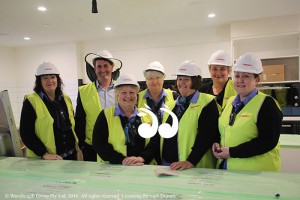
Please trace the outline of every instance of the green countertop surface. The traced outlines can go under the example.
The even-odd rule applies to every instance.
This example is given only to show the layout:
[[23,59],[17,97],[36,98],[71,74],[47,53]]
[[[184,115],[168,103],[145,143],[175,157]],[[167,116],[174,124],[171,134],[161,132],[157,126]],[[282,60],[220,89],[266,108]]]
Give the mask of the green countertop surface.
[[176,171],[179,176],[158,176],[154,173],[154,169],[166,167],[150,165],[138,166],[130,166],[103,164],[93,162],[73,161],[45,160],[11,157],[0,157],[0,199],[128,199],[186,199],[191,200],[195,199],[216,200],[261,200],[276,199],[275,195],[280,194],[279,199],[286,200],[295,200],[300,199],[300,173],[284,173],[262,172],[240,171],[228,171],[224,170],[195,168],[182,171]]
[[280,142],[281,148],[289,147],[290,148],[299,148],[300,150],[300,135],[288,134],[281,134],[280,137]]

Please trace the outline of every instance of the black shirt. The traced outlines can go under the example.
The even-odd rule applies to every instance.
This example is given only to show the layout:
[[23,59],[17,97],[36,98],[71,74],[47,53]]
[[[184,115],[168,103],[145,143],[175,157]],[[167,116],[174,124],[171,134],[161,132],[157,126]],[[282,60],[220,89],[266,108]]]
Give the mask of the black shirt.
[[86,132],[86,114],[84,110],[83,105],[81,101],[80,93],[78,91],[77,104],[75,114],[75,132],[79,141],[79,147],[82,149],[85,143],[86,135],[85,130]]
[[[59,154],[67,153],[69,151],[75,148],[75,139],[72,131],[66,104],[62,96],[58,97],[55,101],[51,101],[44,95],[42,99],[45,104],[50,114],[54,120],[53,127],[56,149],[56,153]],[[25,145],[37,155],[42,157],[47,151],[45,146],[35,133],[35,123],[37,116],[35,110],[27,98],[23,103],[21,115],[20,126],[20,134],[23,141]]]
[[[134,156],[140,156],[145,160],[145,164],[150,163],[154,157],[158,153],[159,147],[159,138],[158,134],[151,138],[147,146],[145,148],[145,139],[138,134],[136,136],[135,145],[127,145],[127,156],[124,156],[120,153],[114,150],[114,148],[108,141],[109,133],[107,120],[103,109],[97,119],[94,127],[93,134],[93,148],[97,153],[104,161],[108,161],[112,164],[122,164],[123,159],[127,157]],[[134,124],[136,128],[142,123],[140,117],[137,116]],[[123,130],[128,120],[121,119]],[[121,117],[120,115],[116,117]]]
[[211,81],[203,85],[199,90],[199,92],[201,92],[209,94],[216,96],[216,99],[217,103],[221,106],[223,105],[223,102],[225,91],[226,86],[228,82],[228,79],[222,91],[217,95],[214,94],[213,91],[213,82]]

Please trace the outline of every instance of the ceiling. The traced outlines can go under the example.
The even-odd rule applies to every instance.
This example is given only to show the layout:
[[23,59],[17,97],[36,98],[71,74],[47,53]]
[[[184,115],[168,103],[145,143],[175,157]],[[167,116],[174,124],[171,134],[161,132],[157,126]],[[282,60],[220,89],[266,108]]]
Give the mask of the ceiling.
[[[99,13],[91,13],[92,7],[92,0],[0,0],[0,46],[17,47],[23,46],[75,41],[83,41],[119,37],[168,32],[179,30],[187,30],[193,28],[201,28],[225,25],[229,25],[232,22],[253,19],[298,14],[300,13],[300,0],[97,0]],[[37,10],[37,6],[44,6],[48,9],[45,13]],[[207,15],[212,12],[216,14],[216,18],[207,18]],[[106,26],[110,26],[113,30],[109,31],[103,30]],[[26,41],[22,38],[27,36],[32,40]]]

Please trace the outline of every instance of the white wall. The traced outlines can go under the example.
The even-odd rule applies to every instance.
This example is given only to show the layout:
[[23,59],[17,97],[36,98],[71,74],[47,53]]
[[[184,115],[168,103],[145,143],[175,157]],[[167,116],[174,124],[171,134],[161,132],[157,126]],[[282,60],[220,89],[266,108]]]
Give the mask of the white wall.
[[18,104],[17,101],[18,92],[17,77],[15,67],[15,53],[14,48],[4,47],[0,47],[0,91],[7,90],[8,90],[9,96],[11,100],[12,110],[13,108],[13,113],[17,113]]
[[1,86],[0,84],[1,89],[5,84],[3,84],[9,82],[13,82],[16,80],[15,71],[15,63],[14,54],[14,50],[13,48],[5,47],[1,47],[0,45],[0,69],[1,71],[0,76],[0,80]]
[[[299,80],[300,74],[299,66],[300,44],[299,38],[300,26],[300,15],[291,15],[289,16],[285,16],[269,18],[254,20],[250,20],[232,23],[231,26],[232,50],[232,54],[235,60],[236,59],[245,52],[253,52],[262,59],[273,59],[277,62],[281,62],[286,64],[285,69],[285,76],[286,80]],[[281,58],[292,58],[287,62],[284,60],[278,60]],[[298,58],[296,62],[294,62],[294,58]]]
[[[140,81],[144,80],[143,71],[150,62],[157,60],[161,62],[165,67],[167,76],[166,79],[175,79],[172,75],[181,62],[188,59],[196,61],[202,69],[202,75],[205,77],[210,77],[207,68],[207,62],[211,54],[216,50],[223,49],[229,52],[231,51],[230,46],[230,26],[222,26],[224,27],[201,29],[194,29],[158,34],[147,35],[123,38],[118,38],[84,42],[81,44],[82,48],[82,53],[85,55],[91,52],[97,53],[103,49],[107,49],[112,53],[114,57],[120,59],[123,63],[124,68],[122,68],[121,73],[127,72],[132,74]],[[85,66],[82,62],[83,74],[79,75],[84,79],[84,83],[90,82],[85,74]]]
[[73,42],[14,48],[0,47],[1,58],[0,62],[1,76],[1,90],[8,89],[12,105],[17,126],[19,125],[20,115],[24,95],[33,92],[35,78],[34,74],[38,65],[45,61],[49,61],[55,64],[58,68],[65,85],[64,91],[72,98],[74,109],[76,105],[77,89],[77,83],[78,79],[83,78],[85,83],[89,82],[85,70],[84,56],[90,52],[96,53],[103,49],[109,50],[117,58],[121,59],[124,67],[120,73],[128,72],[132,74],[140,80],[144,80],[142,72],[149,62],[156,60],[161,61],[166,68],[167,75],[167,79],[175,79],[172,75],[179,64],[186,59],[190,59],[198,62],[202,69],[202,73],[204,77],[209,77],[206,64],[211,53],[219,49],[224,49],[230,51],[230,26],[215,28],[202,30],[198,29],[173,32],[169,33],[149,35],[132,37],[90,41],[77,43]]
[[14,116],[17,126],[19,125],[21,108],[24,95],[33,92],[33,90],[35,79],[35,73],[38,65],[45,61],[49,61],[55,64],[60,72],[60,75],[64,83],[64,92],[68,94],[71,98],[75,107],[78,88],[78,75],[77,71],[78,67],[77,57],[78,51],[76,43],[61,43],[59,44],[55,44],[16,48],[0,48],[1,57],[0,64],[1,74],[0,76],[1,90],[8,90],[14,114]]
[[291,15],[289,16],[284,16],[269,18],[253,20],[250,20],[232,23],[231,26],[231,37],[233,38],[246,37],[250,36],[251,37],[265,35],[279,34],[295,32],[299,32],[299,15]]
[[299,49],[300,15],[291,15],[289,16],[285,16],[269,18],[254,20],[250,20],[232,23],[231,26],[231,33],[232,43],[234,46],[232,53],[235,59],[245,52],[254,52],[263,59],[269,58],[288,57],[292,57],[299,56]]
[[247,23],[237,22],[231,25],[214,28],[182,30],[166,33],[118,38],[80,42],[74,42],[54,44],[15,48],[0,47],[0,90],[8,89],[12,104],[16,122],[18,125],[23,98],[26,93],[32,92],[35,79],[34,74],[38,65],[45,61],[52,61],[59,69],[63,80],[65,84],[64,90],[71,98],[75,107],[77,92],[77,79],[83,79],[85,84],[89,82],[85,70],[84,56],[91,52],[96,53],[104,49],[109,50],[115,58],[122,60],[124,67],[120,73],[129,72],[139,80],[144,80],[143,71],[150,61],[158,60],[165,66],[167,74],[166,79],[175,79],[172,75],[181,62],[187,59],[195,60],[201,68],[203,77],[209,77],[207,66],[207,62],[211,54],[215,51],[221,49],[231,52],[231,38],[236,37],[252,36],[256,34],[276,34],[281,31],[299,31],[299,16],[288,16],[284,17],[247,21]]

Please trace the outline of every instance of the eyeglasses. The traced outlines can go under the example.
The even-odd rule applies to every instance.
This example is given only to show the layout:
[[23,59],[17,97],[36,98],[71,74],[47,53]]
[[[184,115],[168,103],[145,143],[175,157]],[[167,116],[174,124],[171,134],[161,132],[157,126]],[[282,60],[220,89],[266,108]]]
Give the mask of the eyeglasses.
[[125,145],[134,146],[136,143],[137,130],[134,124],[133,123],[135,119],[134,118],[130,120],[129,121],[125,126],[124,128],[125,138]]
[[232,112],[229,117],[229,125],[232,126],[233,126],[236,116],[236,113],[234,112]]
[[65,113],[62,109],[60,105],[59,108],[60,110],[59,111],[57,121],[58,119],[57,123],[58,129],[62,130],[63,131],[67,131],[71,130],[72,127],[71,126],[70,121],[69,123],[67,116],[66,118]]

